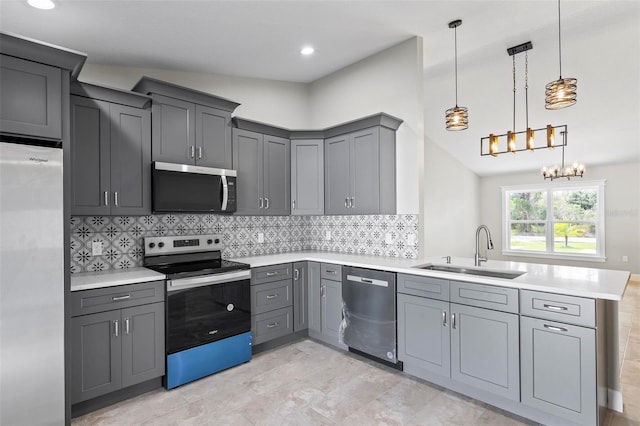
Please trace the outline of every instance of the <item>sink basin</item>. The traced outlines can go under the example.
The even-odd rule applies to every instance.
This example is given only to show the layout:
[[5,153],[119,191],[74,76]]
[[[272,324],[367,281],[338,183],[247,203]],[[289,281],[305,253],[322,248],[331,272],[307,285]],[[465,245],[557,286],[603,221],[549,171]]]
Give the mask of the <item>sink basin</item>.
[[439,265],[428,264],[426,265],[416,267],[416,268],[437,271],[473,275],[482,276],[505,279],[514,279],[526,273],[522,271],[499,271],[455,266]]

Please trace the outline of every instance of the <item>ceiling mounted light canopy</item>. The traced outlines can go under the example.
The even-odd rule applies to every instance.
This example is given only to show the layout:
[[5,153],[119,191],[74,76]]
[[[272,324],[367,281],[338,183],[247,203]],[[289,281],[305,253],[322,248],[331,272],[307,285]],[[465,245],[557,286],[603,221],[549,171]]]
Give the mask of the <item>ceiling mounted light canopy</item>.
[[562,71],[561,38],[560,2],[560,0],[558,0],[558,25],[559,55],[559,79],[558,79],[547,84],[545,88],[545,108],[551,110],[562,109],[574,105],[577,101],[577,79],[573,78],[562,78]]
[[27,3],[34,8],[47,10],[52,9],[55,7],[55,3],[51,0],[28,0]]
[[454,28],[455,58],[455,107],[446,110],[446,129],[452,131],[464,130],[468,128],[468,112],[467,108],[458,106],[457,91],[457,27],[462,24],[462,20],[455,20],[448,23],[449,28]]

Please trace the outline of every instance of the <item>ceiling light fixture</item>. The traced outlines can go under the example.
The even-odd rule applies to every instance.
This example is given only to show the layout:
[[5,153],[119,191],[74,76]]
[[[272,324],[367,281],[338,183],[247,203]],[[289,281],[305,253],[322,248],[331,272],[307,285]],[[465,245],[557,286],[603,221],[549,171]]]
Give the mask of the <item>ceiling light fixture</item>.
[[466,107],[458,107],[457,91],[457,27],[462,24],[462,20],[454,20],[448,24],[449,28],[454,28],[455,52],[455,107],[446,110],[446,130],[456,131],[468,129],[468,111]]
[[309,46],[304,46],[300,51],[301,54],[307,56],[313,54],[315,50],[313,47]]
[[574,162],[572,166],[565,167],[564,150],[567,143],[567,131],[565,127],[565,130],[560,132],[563,139],[562,150],[562,162],[560,167],[556,165],[551,167],[543,167],[541,173],[544,179],[549,179],[552,181],[559,178],[565,178],[569,180],[573,177],[578,177],[582,178],[585,171],[585,165]]
[[558,0],[558,29],[559,51],[559,79],[548,83],[545,88],[545,108],[552,110],[564,108],[574,105],[577,101],[577,79],[573,78],[562,78],[561,34],[560,15],[560,0]]
[[34,8],[47,10],[52,9],[55,7],[55,3],[51,0],[28,0],[28,4]]

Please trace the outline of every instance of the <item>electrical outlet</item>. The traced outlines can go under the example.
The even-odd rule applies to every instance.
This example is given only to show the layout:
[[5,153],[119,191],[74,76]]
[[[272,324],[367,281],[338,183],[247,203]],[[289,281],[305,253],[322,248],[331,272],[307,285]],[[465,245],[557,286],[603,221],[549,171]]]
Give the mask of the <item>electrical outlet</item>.
[[385,236],[385,243],[388,244],[393,244],[393,237],[391,233],[386,233]]
[[264,233],[260,232],[258,234],[258,243],[264,243]]
[[623,262],[627,262],[629,261],[628,256],[624,255],[623,257],[622,255],[622,260]]
[[329,241],[330,239],[331,241],[332,235],[331,237],[331,232],[332,231],[329,230],[325,231],[325,240]]
[[408,234],[406,240],[408,245],[414,245],[415,243],[415,235],[413,234]]
[[92,250],[92,256],[97,256],[102,255],[103,251],[102,241],[93,241],[91,246]]

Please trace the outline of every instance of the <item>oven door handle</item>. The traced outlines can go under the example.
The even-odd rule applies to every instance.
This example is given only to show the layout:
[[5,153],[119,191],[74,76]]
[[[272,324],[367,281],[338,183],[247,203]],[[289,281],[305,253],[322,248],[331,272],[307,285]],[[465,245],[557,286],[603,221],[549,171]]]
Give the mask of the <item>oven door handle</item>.
[[202,276],[190,278],[183,278],[175,280],[167,280],[167,292],[177,291],[183,289],[207,286],[221,284],[250,279],[251,275],[250,269],[226,273]]

